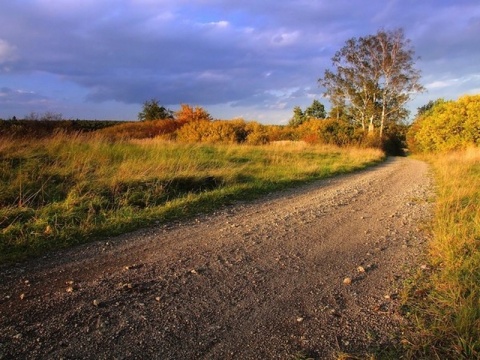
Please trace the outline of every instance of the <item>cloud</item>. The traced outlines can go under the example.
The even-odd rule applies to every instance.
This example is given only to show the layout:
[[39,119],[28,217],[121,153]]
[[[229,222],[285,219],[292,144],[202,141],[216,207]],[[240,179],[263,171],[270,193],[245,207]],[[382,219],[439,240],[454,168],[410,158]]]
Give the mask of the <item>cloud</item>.
[[2,39],[0,39],[0,64],[15,60],[16,56],[16,48],[8,43],[8,42]]
[[[20,115],[22,116],[34,110],[39,111],[46,111],[50,109],[52,104],[52,100],[45,96],[38,94],[34,92],[20,89],[14,89],[7,87],[2,87],[0,90],[0,107],[5,111],[12,112],[16,109],[16,105],[20,103],[24,104],[25,108],[25,112]],[[0,116],[1,117],[5,115]]]
[[[431,92],[478,88],[478,78],[453,86],[445,85],[454,79],[465,78],[478,72],[480,57],[478,38],[480,31],[480,6],[472,0],[410,2],[373,0],[359,5],[347,0],[331,2],[316,0],[300,0],[295,2],[264,0],[225,1],[221,0],[133,0],[126,1],[104,0],[73,1],[29,0],[21,2],[5,2],[0,13],[0,75],[8,71],[9,77],[1,84],[11,89],[17,88],[18,79],[34,78],[39,74],[49,74],[45,84],[22,84],[23,88],[35,94],[45,94],[54,103],[63,102],[52,93],[75,92],[92,107],[104,111],[103,104],[127,104],[129,108],[153,97],[168,106],[184,103],[218,107],[223,104],[228,111],[248,107],[250,113],[270,112],[276,117],[282,108],[287,114],[294,105],[306,106],[321,95],[316,81],[331,64],[330,59],[347,39],[373,33],[380,28],[404,27],[421,59],[417,63]],[[27,99],[17,96],[18,106],[30,106]]]

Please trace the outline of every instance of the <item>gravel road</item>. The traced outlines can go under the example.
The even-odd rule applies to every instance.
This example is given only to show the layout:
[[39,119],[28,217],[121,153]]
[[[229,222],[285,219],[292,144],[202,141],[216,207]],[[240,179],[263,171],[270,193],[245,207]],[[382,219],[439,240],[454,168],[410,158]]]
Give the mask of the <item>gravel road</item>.
[[427,240],[420,228],[431,215],[431,184],[426,163],[407,158],[389,158],[385,163],[364,171],[317,182],[298,188],[273,194],[255,202],[240,203],[191,220],[148,229],[56,253],[19,265],[0,268],[0,359],[291,359],[302,355],[317,359],[333,359],[338,352],[360,353],[399,343],[403,319],[399,312],[399,288],[403,279],[420,267]]

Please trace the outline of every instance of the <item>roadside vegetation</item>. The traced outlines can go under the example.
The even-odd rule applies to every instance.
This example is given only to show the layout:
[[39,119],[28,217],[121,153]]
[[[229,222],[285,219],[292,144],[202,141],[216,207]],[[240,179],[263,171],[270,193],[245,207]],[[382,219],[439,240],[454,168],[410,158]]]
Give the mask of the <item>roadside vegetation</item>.
[[414,318],[417,327],[409,341],[408,349],[410,357],[416,359],[480,359],[480,159],[478,110],[480,103],[480,96],[467,96],[455,101],[446,102],[441,100],[432,103],[420,113],[409,134],[409,141],[415,148],[422,158],[431,164],[436,182],[436,205],[435,216],[431,226],[432,239],[430,243],[428,255],[429,265],[409,286],[405,300],[405,311]]
[[0,259],[2,263],[20,260],[50,250],[75,245],[95,238],[115,235],[147,225],[209,211],[237,200],[251,199],[270,192],[309,181],[362,168],[382,160],[385,154],[378,149],[340,148],[329,145],[311,145],[299,142],[255,146],[230,144],[175,143],[161,138],[124,140],[113,141],[97,133],[71,134],[59,133],[50,137],[18,139],[3,138],[0,144]]
[[431,227],[432,238],[428,254],[429,265],[407,286],[403,309],[416,323],[413,336],[407,341],[407,355],[415,359],[480,359],[480,95],[465,96],[456,101],[435,100],[420,108],[413,124],[409,127],[402,122],[408,115],[405,105],[413,93],[425,91],[419,82],[420,74],[414,67],[414,52],[401,28],[347,41],[332,59],[334,70],[327,70],[319,80],[332,104],[329,114],[317,99],[305,111],[297,106],[288,125],[266,125],[241,119],[229,120],[213,119],[205,109],[182,104],[177,112],[167,109],[154,99],[145,102],[136,122],[93,122],[63,119],[60,114],[31,114],[24,119],[0,120],[0,263],[9,263],[101,237],[111,236],[152,224],[190,216],[241,200],[250,199],[297,184],[363,168],[384,160],[385,153],[399,155],[407,145],[412,153],[431,163],[436,181],[436,211]]

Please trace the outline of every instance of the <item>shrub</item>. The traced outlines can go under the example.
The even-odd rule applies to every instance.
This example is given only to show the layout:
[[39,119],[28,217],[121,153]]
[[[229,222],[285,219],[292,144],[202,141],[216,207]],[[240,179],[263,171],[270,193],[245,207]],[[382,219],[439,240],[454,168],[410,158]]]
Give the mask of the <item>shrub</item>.
[[152,138],[160,136],[165,136],[173,134],[178,129],[182,126],[182,124],[172,119],[166,119],[164,120],[157,120],[137,122],[131,122],[118,125],[104,129],[98,132],[106,138],[110,140],[129,139],[137,139]]
[[356,136],[355,128],[351,125],[343,120],[331,119],[327,119],[323,120],[319,119],[312,119],[305,122],[296,128],[297,137],[309,143],[315,143],[330,144],[339,146],[343,146],[358,143],[361,137]]
[[205,110],[201,107],[197,106],[194,108],[186,104],[181,104],[181,108],[175,113],[175,117],[177,121],[186,123],[192,121],[211,121],[212,119],[211,115]]
[[463,149],[473,145],[479,146],[480,142],[480,95],[464,96],[456,101],[439,101],[435,102],[432,108],[426,111],[418,117],[412,125],[408,133],[408,143],[411,150],[419,152],[444,151]]

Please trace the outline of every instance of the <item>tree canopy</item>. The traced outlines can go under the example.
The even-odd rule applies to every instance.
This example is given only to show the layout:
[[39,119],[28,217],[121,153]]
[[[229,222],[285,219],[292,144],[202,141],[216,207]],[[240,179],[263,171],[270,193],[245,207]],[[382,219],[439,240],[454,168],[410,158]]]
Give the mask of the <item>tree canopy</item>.
[[307,119],[314,118],[319,119],[323,119],[326,117],[326,113],[324,105],[319,101],[316,98],[312,103],[305,111],[305,115]]
[[401,28],[391,31],[379,30],[376,34],[347,40],[343,48],[336,52],[332,60],[334,71],[326,70],[323,77],[318,80],[320,85],[326,89],[324,95],[330,99],[333,109],[344,117],[349,119],[364,130],[373,131],[375,127],[379,128],[379,135],[382,136],[385,129],[390,123],[397,123],[406,118],[408,114],[405,105],[410,99],[413,93],[424,91],[423,86],[419,83],[420,73],[414,66],[414,51]]
[[158,100],[154,99],[150,99],[152,100],[146,101],[143,105],[143,109],[138,115],[138,119],[142,121],[149,121],[163,119],[173,119],[173,111],[160,105],[159,104]]
[[181,104],[181,108],[175,113],[175,118],[179,121],[187,122],[194,121],[211,121],[212,119],[211,115],[207,112],[204,108],[197,106],[195,108],[187,104]]
[[300,125],[306,121],[313,118],[316,119],[323,119],[326,117],[326,113],[324,105],[319,101],[315,99],[309,107],[308,106],[304,112],[299,106],[295,106],[293,110],[293,117],[289,120],[289,125],[295,127]]

